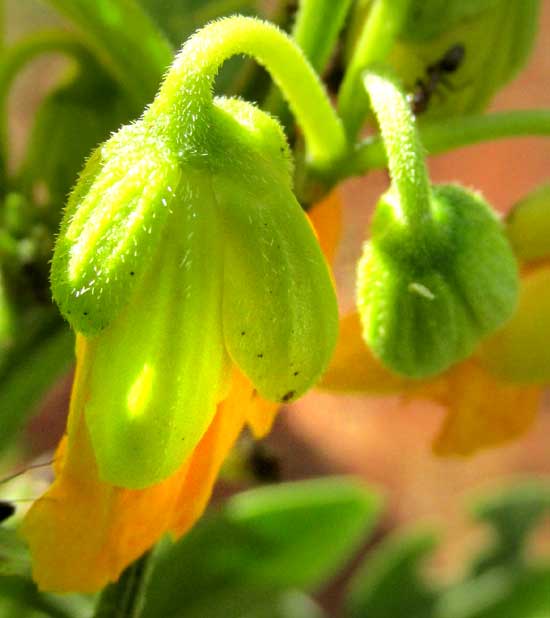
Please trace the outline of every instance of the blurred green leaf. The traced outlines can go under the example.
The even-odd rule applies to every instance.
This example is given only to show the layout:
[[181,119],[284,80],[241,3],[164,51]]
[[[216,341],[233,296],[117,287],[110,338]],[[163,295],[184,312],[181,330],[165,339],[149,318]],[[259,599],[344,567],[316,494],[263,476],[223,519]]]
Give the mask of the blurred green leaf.
[[185,614],[186,618],[207,618],[211,617],[237,618],[264,607],[267,600],[273,603],[281,591],[294,588],[312,589],[334,574],[351,555],[376,522],[381,507],[380,498],[357,483],[346,479],[324,479],[260,488],[245,492],[230,499],[220,512],[207,517],[188,535],[176,544],[165,547],[158,557],[151,578],[143,618],[169,618]]
[[387,541],[369,557],[352,582],[347,604],[348,618],[392,618],[404,616],[408,618],[550,618],[550,566],[547,562],[536,565],[527,565],[526,546],[530,534],[548,511],[550,504],[550,485],[542,482],[530,481],[514,485],[484,499],[475,507],[474,514],[477,519],[489,525],[494,532],[494,537],[489,547],[485,549],[473,560],[471,568],[463,580],[447,586],[431,584],[422,575],[422,563],[434,547],[434,537],[421,532],[395,536]]
[[435,616],[434,610],[437,599],[437,591],[429,588],[418,573],[422,563],[436,546],[435,537],[431,534],[417,532],[391,538],[382,545],[373,555],[368,557],[358,573],[352,581],[347,605],[349,618],[396,618],[403,615],[409,618],[428,618]]
[[268,602],[266,607],[256,609],[249,613],[243,614],[241,618],[324,618],[325,615],[321,608],[308,596],[298,591],[290,591],[283,594],[278,598],[273,599]]
[[54,53],[61,54],[84,63],[91,57],[89,50],[71,33],[60,30],[56,30],[49,32],[41,32],[24,37],[4,50],[0,62],[0,196],[4,197],[7,192],[12,189],[7,181],[7,171],[6,166],[9,159],[8,155],[7,104],[12,85],[15,79],[26,65],[42,54]]
[[[130,119],[131,113],[118,86],[96,63],[80,68],[74,77],[51,92],[41,104],[36,114],[21,172],[21,181],[31,197],[37,188],[47,192],[46,205],[53,205],[55,213],[59,214],[69,192],[76,180],[78,174],[90,152],[122,124]],[[54,225],[56,230],[60,222],[57,217]]]
[[[180,48],[187,38],[195,31],[214,19],[235,14],[252,15],[259,15],[258,5],[261,3],[256,0],[180,0],[176,2],[172,0],[138,0],[140,4],[157,24],[166,34],[176,49]],[[256,90],[262,86],[263,80],[258,80],[258,73],[255,69],[254,61],[249,58],[234,57],[224,62],[216,78],[216,92],[227,95],[242,94],[242,90],[246,85],[250,86],[250,90],[245,97],[257,101]]]
[[436,614],[437,618],[548,618],[550,614],[550,567],[517,570],[502,568],[492,570],[451,590],[441,598]]
[[138,0],[140,4],[167,35],[175,47],[179,48],[182,44],[196,29],[217,18],[234,14],[256,14],[259,1],[253,0]]
[[9,363],[0,374],[0,452],[9,446],[14,435],[26,421],[34,406],[56,379],[68,371],[73,361],[74,335],[67,327],[63,327],[47,334],[38,334],[36,339],[30,342],[28,347],[22,346],[8,355]]
[[494,541],[490,547],[474,560],[471,569],[472,576],[478,575],[496,567],[521,567],[525,562],[525,549],[529,536],[541,521],[542,517],[550,511],[550,485],[532,480],[516,485],[511,488],[507,488],[477,504],[474,508],[473,512],[476,519],[491,526],[495,533]]
[[52,595],[39,592],[31,578],[19,576],[0,576],[0,618],[82,618],[91,614],[91,600],[81,595]]
[[124,88],[134,104],[136,115],[142,112],[143,106],[152,100],[157,90],[164,72],[172,61],[173,51],[169,41],[135,0],[50,0],[46,0],[77,24],[105,66]]
[[18,536],[14,530],[0,527],[0,576],[11,576],[15,575],[22,576],[30,576],[30,557],[26,546]]

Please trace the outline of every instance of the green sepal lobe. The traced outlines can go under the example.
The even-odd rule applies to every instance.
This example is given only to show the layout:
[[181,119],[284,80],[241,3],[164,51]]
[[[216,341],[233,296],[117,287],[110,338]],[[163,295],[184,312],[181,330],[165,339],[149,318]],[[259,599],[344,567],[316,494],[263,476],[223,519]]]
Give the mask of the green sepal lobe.
[[170,217],[148,268],[125,307],[111,325],[90,341],[95,350],[88,383],[89,392],[85,412],[101,478],[113,484],[133,488],[145,487],[160,481],[176,470],[192,452],[213,418],[217,403],[225,396],[228,366],[223,340],[221,313],[222,275],[222,258],[220,229],[208,178],[193,172],[186,172],[186,180],[177,190],[180,200]]
[[136,283],[146,270],[154,248],[160,240],[164,222],[170,210],[174,208],[175,190],[181,178],[181,169],[173,151],[151,126],[141,121],[121,128],[112,138],[93,153],[83,171],[70,197],[54,253],[51,278],[53,295],[62,313],[75,330],[89,336],[96,334],[109,325],[118,314]]
[[337,308],[335,294],[328,269],[311,226],[291,190],[291,168],[286,141],[280,127],[276,121],[251,105],[237,100],[217,101],[219,111],[216,119],[230,143],[220,142],[230,163],[214,173],[213,184],[225,233],[223,318],[225,343],[232,359],[249,378],[262,396],[273,401],[287,402],[299,397],[319,378],[329,361],[337,337]]

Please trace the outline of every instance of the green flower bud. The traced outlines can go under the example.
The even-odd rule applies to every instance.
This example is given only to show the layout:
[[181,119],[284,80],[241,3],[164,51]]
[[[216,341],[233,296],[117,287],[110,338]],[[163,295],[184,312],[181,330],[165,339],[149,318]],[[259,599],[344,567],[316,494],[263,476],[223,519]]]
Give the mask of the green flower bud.
[[412,233],[409,225],[401,216],[399,200],[395,191],[388,192],[378,204],[372,225],[372,239],[366,245],[358,267],[357,299],[366,341],[378,358],[393,371],[412,377],[421,378],[436,374],[468,356],[473,351],[479,340],[509,319],[515,308],[518,290],[517,265],[500,223],[482,198],[456,185],[433,186],[431,198],[431,221],[424,222],[421,232]]
[[[438,117],[476,112],[484,109],[496,93],[517,74],[525,64],[532,49],[538,24],[539,0],[485,0],[481,2],[458,0],[449,3],[438,0],[427,2],[421,0],[413,2],[408,23],[399,42],[392,55],[391,63],[411,90],[411,97],[421,97],[420,111],[427,116]],[[461,48],[460,59],[456,55],[457,48]]]
[[[226,395],[229,360],[237,365],[264,398],[285,402],[299,396],[317,380],[328,363],[336,341],[337,305],[329,271],[309,223],[292,192],[292,164],[282,128],[273,118],[241,100],[212,98],[211,87],[217,68],[228,55],[257,46],[262,59],[265,35],[274,39],[267,47],[272,61],[283,74],[277,44],[300,65],[303,60],[290,40],[274,28],[256,20],[237,18],[212,24],[189,41],[175,61],[155,101],[137,122],[121,129],[92,155],[70,197],[52,263],[52,290],[62,312],[76,330],[86,336],[75,389],[76,405],[83,408],[101,478],[115,485],[137,488],[156,483],[174,471],[191,453],[211,421],[217,403]],[[313,156],[321,166],[332,157],[313,131],[313,120],[306,120]],[[310,89],[321,88],[307,65],[297,67]],[[343,138],[340,125],[329,115],[333,132]],[[321,98],[323,117],[328,114],[329,102]]]
[[513,208],[506,218],[506,223],[508,236],[516,255],[520,260],[531,261],[550,257],[550,185],[544,185],[534,191]]
[[488,10],[494,9],[503,0],[413,0],[410,5],[401,38],[405,40],[416,41],[429,41],[458,26],[465,21],[475,19]]

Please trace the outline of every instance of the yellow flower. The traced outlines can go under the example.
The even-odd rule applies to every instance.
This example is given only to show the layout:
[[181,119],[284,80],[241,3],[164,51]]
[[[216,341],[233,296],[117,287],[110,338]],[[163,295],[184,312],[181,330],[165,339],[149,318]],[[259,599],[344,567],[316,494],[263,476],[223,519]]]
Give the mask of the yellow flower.
[[445,408],[446,416],[443,425],[433,444],[434,453],[442,456],[468,455],[485,448],[506,443],[527,431],[533,422],[539,407],[544,384],[550,381],[550,261],[540,261],[522,270],[519,306],[514,317],[500,331],[484,342],[469,359],[454,366],[436,378],[425,380],[416,380],[395,375],[381,365],[367,348],[362,339],[360,322],[357,313],[349,314],[341,320],[339,341],[331,364],[319,386],[330,390],[373,394],[378,396],[401,394],[405,400],[423,399],[435,402]]
[[[93,347],[83,335],[77,335],[77,369],[74,382],[67,432],[59,446],[55,459],[56,480],[43,496],[33,505],[23,522],[21,532],[29,544],[33,562],[33,577],[40,588],[57,592],[95,592],[118,578],[121,571],[167,533],[177,538],[184,534],[201,515],[206,507],[223,461],[244,426],[248,425],[257,439],[269,432],[279,404],[262,399],[248,379],[234,366],[232,372],[228,394],[219,405],[212,421],[199,443],[177,471],[161,482],[143,489],[129,489],[116,486],[100,479],[85,415],[86,400],[89,395],[87,378]],[[332,198],[314,208],[310,218],[319,234],[319,242],[327,257],[331,257],[339,235],[339,200]]]

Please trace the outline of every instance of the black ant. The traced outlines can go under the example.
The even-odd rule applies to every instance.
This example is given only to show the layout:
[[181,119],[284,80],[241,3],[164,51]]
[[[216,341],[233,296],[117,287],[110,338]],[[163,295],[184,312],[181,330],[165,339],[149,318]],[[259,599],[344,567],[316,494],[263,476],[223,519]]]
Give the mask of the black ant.
[[464,45],[457,43],[450,47],[438,61],[428,66],[426,70],[426,79],[417,79],[415,91],[409,97],[413,113],[418,115],[426,111],[433,95],[441,85],[451,89],[452,87],[446,76],[453,73],[460,67],[464,60],[465,54],[465,49]]

